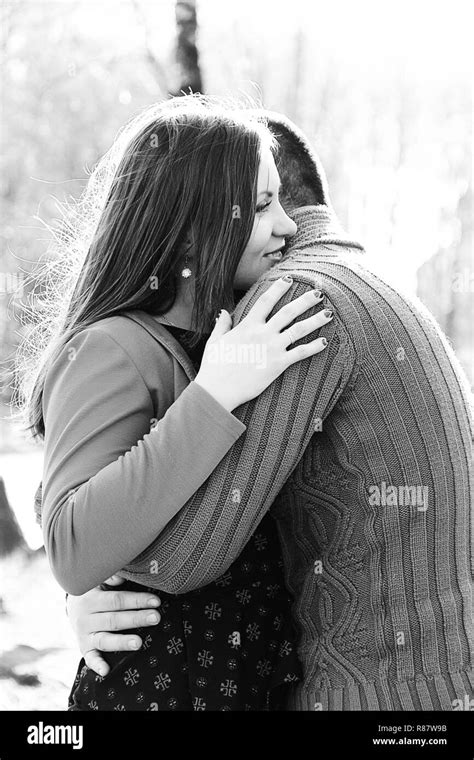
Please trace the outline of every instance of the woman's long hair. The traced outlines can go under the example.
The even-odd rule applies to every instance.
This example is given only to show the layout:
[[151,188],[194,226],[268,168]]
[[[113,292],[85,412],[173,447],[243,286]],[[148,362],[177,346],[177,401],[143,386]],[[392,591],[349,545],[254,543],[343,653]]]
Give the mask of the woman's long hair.
[[177,292],[177,278],[183,265],[182,252],[187,237],[191,232],[194,245],[193,270],[195,285],[193,315],[194,343],[212,330],[215,315],[222,308],[233,309],[233,279],[241,257],[250,237],[255,216],[258,169],[263,145],[275,150],[276,144],[262,116],[255,117],[249,108],[228,99],[218,101],[199,95],[187,95],[152,106],[136,118],[124,129],[90,176],[84,195],[68,215],[66,233],[56,238],[57,256],[46,292],[39,303],[39,317],[34,329],[19,351],[20,405],[26,428],[36,438],[43,438],[45,433],[42,407],[43,387],[48,368],[68,341],[88,325],[125,311],[139,309],[155,315],[165,312],[172,306]]

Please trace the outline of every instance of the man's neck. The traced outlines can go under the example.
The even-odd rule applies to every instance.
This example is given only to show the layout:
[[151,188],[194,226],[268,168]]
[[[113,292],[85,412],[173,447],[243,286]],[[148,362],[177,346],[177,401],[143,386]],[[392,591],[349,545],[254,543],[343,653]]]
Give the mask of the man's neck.
[[348,236],[345,232],[333,210],[328,206],[324,205],[302,206],[289,214],[297,226],[297,231],[293,237],[289,239],[287,253],[293,250],[299,250],[323,243],[354,247],[363,250],[363,246]]

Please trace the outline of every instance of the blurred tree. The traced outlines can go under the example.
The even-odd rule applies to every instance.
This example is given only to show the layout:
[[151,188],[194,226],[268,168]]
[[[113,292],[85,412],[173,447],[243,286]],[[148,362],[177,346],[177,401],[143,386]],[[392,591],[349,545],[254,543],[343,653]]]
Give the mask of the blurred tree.
[[[1,6],[4,33],[0,45],[1,106],[0,162],[0,417],[8,416],[1,404],[8,404],[12,394],[11,381],[15,349],[28,327],[24,322],[32,319],[31,309],[26,309],[35,280],[31,278],[40,259],[49,257],[49,244],[59,216],[58,205],[79,196],[84,189],[90,169],[111,144],[119,128],[135,113],[157,99],[157,93],[166,94],[167,88],[160,77],[159,61],[153,68],[143,43],[131,51],[112,44],[104,47],[99,36],[87,35],[87,25],[73,24],[74,12],[84,12],[84,3],[47,4],[12,2]],[[140,28],[129,27],[139,40]]]
[[472,123],[471,104],[466,100],[463,88],[450,85],[444,93],[443,102],[438,105],[438,128],[441,133],[436,146],[440,159],[440,210],[438,224],[439,243],[435,254],[417,270],[417,294],[434,315],[449,339],[474,389],[474,277],[473,244],[474,227],[472,173]]
[[294,40],[294,48],[292,58],[293,74],[288,83],[288,89],[286,99],[286,114],[298,123],[302,123],[301,116],[301,105],[300,101],[302,90],[302,82],[305,70],[305,53],[307,40],[300,26],[296,32]]
[[177,30],[177,37],[175,49],[175,82],[171,94],[178,95],[191,92],[196,93],[202,93],[203,89],[198,50],[196,45],[197,27],[196,0],[176,0],[175,11]]
[[419,268],[417,275],[419,296],[436,318],[441,327],[448,337],[473,387],[474,383],[473,349],[474,311],[474,275],[472,257],[473,219],[473,206],[472,187],[470,184],[458,200],[456,213],[461,222],[460,227],[460,238],[451,245],[440,250]]
[[137,20],[144,33],[144,50],[145,56],[157,81],[161,96],[166,97],[169,90],[169,86],[168,81],[169,77],[165,67],[156,54],[152,40],[152,36],[150,32],[151,26],[145,15],[139,0],[132,0],[132,4],[134,9]]
[[12,509],[8,501],[3,479],[0,476],[0,558],[7,556],[15,551],[20,551],[26,553],[30,552],[20,527],[16,519]]

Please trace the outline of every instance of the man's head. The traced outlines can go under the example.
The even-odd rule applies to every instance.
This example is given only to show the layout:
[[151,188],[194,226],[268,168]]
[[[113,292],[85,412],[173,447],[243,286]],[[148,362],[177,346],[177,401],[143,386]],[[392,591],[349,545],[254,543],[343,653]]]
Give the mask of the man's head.
[[276,158],[277,167],[282,185],[280,196],[281,201],[286,211],[303,206],[312,205],[331,205],[325,172],[320,160],[303,132],[287,117],[277,112],[259,109],[258,114],[265,118],[278,143],[278,152]]

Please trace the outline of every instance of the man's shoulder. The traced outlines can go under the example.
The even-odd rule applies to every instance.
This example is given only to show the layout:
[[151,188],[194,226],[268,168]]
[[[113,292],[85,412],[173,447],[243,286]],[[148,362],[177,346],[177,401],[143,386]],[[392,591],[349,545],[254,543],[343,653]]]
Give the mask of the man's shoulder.
[[262,283],[262,290],[266,287],[265,283],[285,275],[290,275],[294,281],[310,287],[323,288],[328,296],[330,292],[335,297],[344,293],[344,299],[359,301],[363,293],[376,298],[378,293],[387,304],[398,302],[399,306],[403,301],[413,309],[413,297],[401,289],[367,256],[364,251],[348,245],[334,244],[327,243],[299,251],[293,251],[286,260],[281,262],[255,284]]
[[318,245],[317,247],[300,251],[296,250],[270,270],[262,275],[240,299],[234,314],[239,317],[277,280],[287,275],[291,276],[295,287],[291,288],[282,300],[288,301],[299,296],[307,290],[316,289],[324,289],[329,296],[328,288],[333,290],[336,283],[354,282],[358,279],[362,281],[370,279],[371,275],[364,267],[356,250],[345,246]]
[[433,323],[433,318],[414,295],[404,291],[369,264],[366,256],[362,252],[348,246],[328,244],[292,251],[286,259],[261,276],[238,303],[234,313],[236,322],[243,318],[261,295],[279,278],[289,274],[293,280],[293,285],[279,302],[280,307],[311,289],[320,289],[324,296],[324,307],[332,308],[343,326],[350,333],[360,330],[362,324],[359,315],[362,310],[376,308],[392,321],[398,323],[409,315],[418,314],[420,323]]
[[234,322],[238,322],[242,318],[247,315],[248,311],[253,307],[258,299],[272,286],[274,282],[288,274],[292,276],[293,280],[293,285],[282,297],[278,303],[279,307],[299,296],[306,290],[311,290],[317,288],[317,283],[315,277],[312,272],[297,271],[292,269],[278,272],[270,272],[258,279],[245,293],[238,302],[233,313]]

